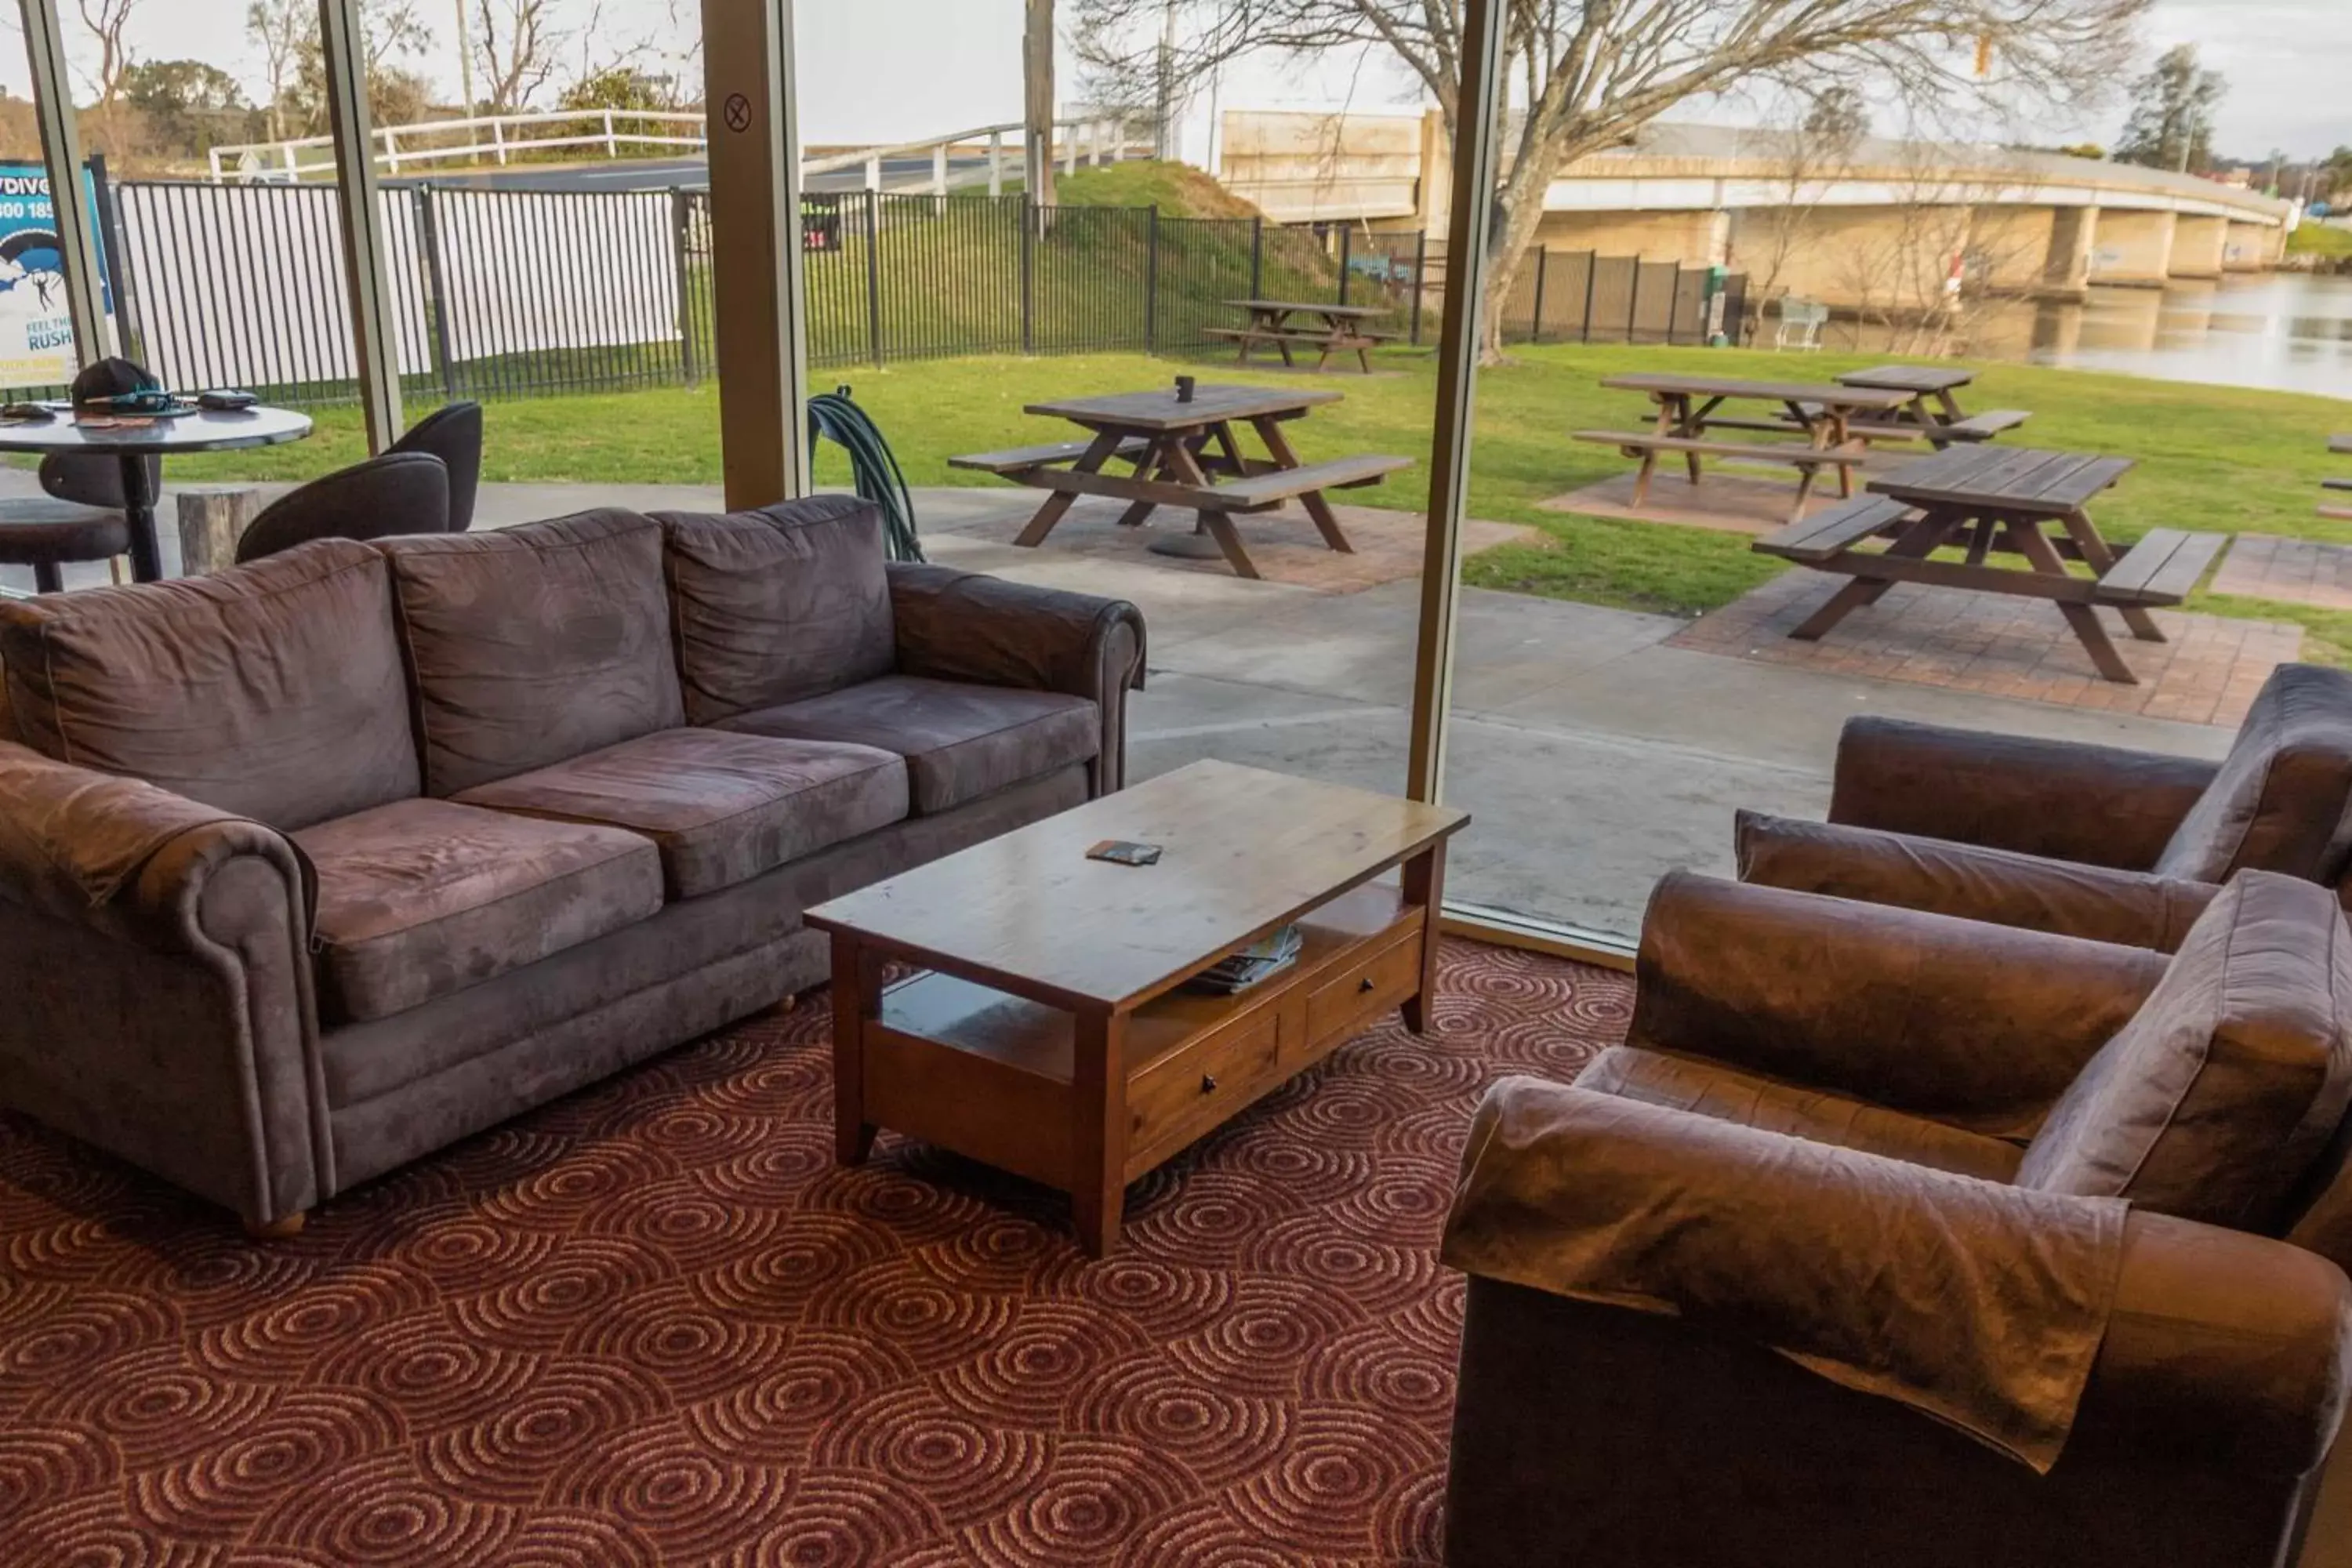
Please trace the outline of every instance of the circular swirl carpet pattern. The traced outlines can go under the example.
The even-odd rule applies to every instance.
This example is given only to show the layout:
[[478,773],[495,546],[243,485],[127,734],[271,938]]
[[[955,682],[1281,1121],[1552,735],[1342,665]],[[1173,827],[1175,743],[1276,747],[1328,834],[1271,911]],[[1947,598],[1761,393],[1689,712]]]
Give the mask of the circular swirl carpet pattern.
[[1624,977],[1533,956],[1449,942],[1431,1036],[1384,1024],[1133,1188],[1124,1243],[1101,1263],[1076,1250],[1061,1197],[885,1133],[874,1162],[851,1171],[832,1162],[825,1009],[804,1004],[689,1047],[331,1202],[292,1243],[251,1245],[215,1209],[19,1119],[0,1119],[0,1563],[350,1568],[357,1564],[626,1568],[656,1564],[857,1565],[1435,1563],[1462,1287],[1433,1258],[1467,1117],[1486,1082],[1510,1071],[1563,1078],[1624,1030],[1632,993]]

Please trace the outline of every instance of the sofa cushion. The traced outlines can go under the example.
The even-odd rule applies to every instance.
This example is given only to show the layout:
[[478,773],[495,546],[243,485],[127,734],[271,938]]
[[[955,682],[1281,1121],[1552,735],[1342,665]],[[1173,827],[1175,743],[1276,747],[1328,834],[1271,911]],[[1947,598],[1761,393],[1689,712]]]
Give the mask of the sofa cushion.
[[871,503],[851,497],[825,496],[724,515],[662,512],[674,638],[688,723],[709,724],[740,712],[810,697],[886,675],[894,668],[894,625],[881,516]]
[[367,545],[320,540],[261,562],[196,578],[0,602],[0,650],[12,720],[22,741],[56,760],[132,777],[287,830],[416,795],[420,777],[386,565]]
[[457,798],[468,805],[549,818],[613,825],[646,836],[658,848],[666,883],[672,899],[692,898],[738,883],[820,850],[901,820],[908,815],[907,769],[898,755],[866,746],[783,740],[699,729],[677,729],[656,733],[466,792]]
[[426,794],[443,797],[681,722],[682,713],[662,577],[660,525],[634,513],[607,510],[487,533],[430,535],[384,541],[375,546],[389,559],[414,686]]
[[2018,1170],[2021,1152],[2013,1143],[1832,1093],[1811,1089],[1722,1064],[1633,1047],[1614,1047],[1601,1053],[1576,1079],[1576,1087],[1956,1173],[2008,1183]]
[[2244,868],[2275,871],[2334,886],[2344,878],[2352,857],[2352,671],[2289,664],[2274,670],[2257,697],[2219,774],[2177,829],[2154,868],[2160,875],[2220,884]]
[[1089,700],[1063,694],[944,681],[910,676],[889,676],[814,698],[760,710],[723,721],[723,729],[777,737],[842,742],[882,748],[907,760],[914,812],[940,813],[997,790],[1096,758],[1101,746],[1097,710]]
[[2133,1020],[2105,1045],[2059,1100],[2020,1167],[2019,1184],[2080,1195],[2125,1197],[2146,1208],[2238,1229],[2267,1231],[2339,1123],[2352,1094],[2352,952],[2341,910],[2331,893],[2310,883],[2268,873],[2245,871],[2231,883],[2200,919]]
[[414,798],[320,824],[293,835],[318,869],[319,1008],[328,1023],[351,1023],[384,1017],[527,964],[657,913],[663,904],[660,864],[652,842],[618,829],[515,816],[443,801]]

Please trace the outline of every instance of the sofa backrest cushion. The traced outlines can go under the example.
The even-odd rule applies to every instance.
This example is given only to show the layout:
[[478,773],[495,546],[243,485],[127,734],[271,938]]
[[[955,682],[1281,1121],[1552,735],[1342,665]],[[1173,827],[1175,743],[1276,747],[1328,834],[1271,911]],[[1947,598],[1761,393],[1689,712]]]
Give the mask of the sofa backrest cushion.
[[2106,1043],[2061,1098],[2020,1166],[2018,1185],[2092,1196],[2120,1196],[2155,1211],[2242,1230],[2273,1232],[2292,1218],[2287,1204],[2336,1130],[2352,1098],[2352,940],[2332,892],[2307,882],[2263,872],[2239,875],[2200,919],[2135,1017]]
[[688,723],[711,724],[743,712],[819,695],[888,674],[894,668],[894,630],[882,519],[873,504],[852,497],[825,496],[727,514],[661,513],[676,648]]
[[2274,670],[2257,697],[2219,774],[2180,825],[2154,868],[2160,875],[2220,884],[2244,868],[2275,871],[2335,886],[2352,865],[2352,671],[2288,664]]
[[286,831],[417,795],[420,774],[385,562],[367,545],[331,539],[206,576],[0,602],[0,665],[5,665],[10,716],[23,742],[57,760],[135,778]]
[[678,724],[683,720],[662,576],[661,527],[647,517],[605,509],[494,532],[420,536],[379,542],[389,561],[413,689],[426,795],[442,797]]

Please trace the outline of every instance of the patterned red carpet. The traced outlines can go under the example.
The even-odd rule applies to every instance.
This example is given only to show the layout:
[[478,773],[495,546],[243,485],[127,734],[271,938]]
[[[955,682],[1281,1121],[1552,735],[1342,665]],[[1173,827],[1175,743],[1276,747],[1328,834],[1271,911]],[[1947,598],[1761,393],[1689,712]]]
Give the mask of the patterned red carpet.
[[1461,1287],[1433,1258],[1466,1117],[1485,1082],[1514,1069],[1563,1077],[1623,1029],[1631,986],[1617,975],[1456,942],[1431,1037],[1384,1025],[1134,1189],[1127,1239],[1111,1260],[1089,1264],[1069,1240],[1062,1199],[886,1135],[877,1161],[855,1172],[832,1163],[824,1009],[805,1005],[701,1043],[331,1204],[292,1244],[251,1246],[216,1211],[22,1121],[0,1120],[0,1564],[465,1565],[815,1564],[1421,1563],[1436,1562]]

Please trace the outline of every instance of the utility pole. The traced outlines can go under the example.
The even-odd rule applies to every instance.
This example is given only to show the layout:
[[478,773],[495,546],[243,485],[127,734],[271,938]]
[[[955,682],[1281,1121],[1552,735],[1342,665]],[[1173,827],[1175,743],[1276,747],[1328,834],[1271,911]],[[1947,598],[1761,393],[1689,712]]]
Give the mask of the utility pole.
[[476,98],[468,12],[469,0],[456,0],[456,37],[458,49],[464,112],[461,118],[470,118],[475,114]]
[[1055,111],[1055,0],[1026,0],[1024,47],[1024,175],[1030,202],[1038,209],[1052,207],[1055,198],[1055,168],[1053,153]]

